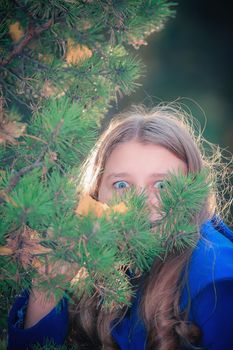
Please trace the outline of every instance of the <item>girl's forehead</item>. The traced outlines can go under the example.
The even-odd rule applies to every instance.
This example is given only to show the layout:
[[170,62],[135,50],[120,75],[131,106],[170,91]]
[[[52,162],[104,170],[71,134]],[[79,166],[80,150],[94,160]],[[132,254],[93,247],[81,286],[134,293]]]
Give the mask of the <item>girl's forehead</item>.
[[132,172],[143,172],[149,175],[155,173],[166,173],[173,170],[176,171],[180,169],[186,171],[187,167],[185,163],[172,152],[160,145],[152,144],[144,144],[134,140],[121,144],[117,145],[108,158],[106,162],[104,172],[106,176],[123,173]]

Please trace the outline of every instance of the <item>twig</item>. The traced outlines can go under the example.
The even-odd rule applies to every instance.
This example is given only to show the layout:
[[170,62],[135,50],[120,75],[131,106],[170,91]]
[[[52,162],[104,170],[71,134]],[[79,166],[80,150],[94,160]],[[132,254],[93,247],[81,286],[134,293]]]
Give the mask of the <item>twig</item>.
[[42,165],[42,161],[41,163],[38,158],[34,163],[21,169],[12,177],[7,188],[4,192],[7,193],[11,192],[14,188],[18,182],[21,177],[21,176]]
[[0,197],[0,204],[1,204],[6,201],[5,200],[4,195],[5,195],[11,192],[17,184],[21,177],[22,176],[34,169],[40,167],[43,163],[42,161],[51,144],[52,144],[54,140],[58,134],[61,127],[64,122],[64,119],[61,119],[54,130],[53,130],[49,143],[45,145],[45,146],[42,150],[37,160],[33,163],[21,169],[10,179],[9,184],[5,190],[4,189],[2,197]]
[[31,89],[33,88],[32,85],[31,85],[27,82],[30,81],[30,78],[24,78],[20,76],[16,73],[10,69],[6,67],[3,66],[2,68],[17,79],[24,83],[27,87]]
[[4,117],[4,108],[5,100],[2,93],[2,88],[0,85],[0,123],[3,121]]
[[35,27],[29,28],[28,32],[27,33],[20,43],[17,45],[9,55],[7,58],[1,60],[0,62],[0,66],[4,66],[8,64],[12,59],[20,53],[23,49],[35,36],[48,29],[53,23],[53,19],[49,19],[48,21],[41,26],[36,28]]
[[33,135],[27,134],[21,134],[21,136],[26,137],[28,137],[36,140],[45,144],[49,144],[47,142],[40,138]]
[[7,86],[5,82],[5,81],[0,78],[0,84],[1,82],[3,87],[12,97],[13,95],[13,97],[19,104],[23,104],[24,105],[28,108],[30,108],[30,106],[22,100],[15,95]]

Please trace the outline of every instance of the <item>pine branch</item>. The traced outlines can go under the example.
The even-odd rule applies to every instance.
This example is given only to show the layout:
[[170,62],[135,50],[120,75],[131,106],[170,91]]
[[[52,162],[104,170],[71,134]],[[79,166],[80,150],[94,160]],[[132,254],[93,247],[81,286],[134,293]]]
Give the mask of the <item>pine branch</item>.
[[[76,181],[80,168],[80,163],[93,145],[102,120],[117,92],[124,94],[131,93],[143,71],[140,61],[129,56],[128,44],[135,46],[141,46],[149,34],[161,26],[172,14],[170,10],[172,4],[165,0],[139,1],[128,0],[124,2],[98,1],[85,2],[56,0],[49,2],[12,0],[3,10],[5,21],[1,25],[3,42],[1,60],[1,73],[0,82],[8,103],[10,120],[15,120],[11,105],[20,104],[17,115],[25,111],[23,104],[27,106],[27,111],[34,111],[32,122],[28,122],[28,132],[20,135],[26,138],[14,144],[2,143],[3,149],[1,157],[4,161],[0,170],[0,204],[5,200],[6,204],[0,206],[0,245],[9,246],[9,237],[14,244],[14,233],[24,220],[29,232],[33,230],[41,246],[53,250],[47,255],[52,264],[72,265],[76,264],[80,267],[73,286],[67,284],[60,270],[54,270],[55,279],[45,276],[38,286],[52,293],[57,293],[56,285],[77,296],[82,293],[88,297],[97,296],[100,307],[118,307],[129,303],[132,293],[129,275],[126,271],[132,271],[139,276],[149,268],[155,256],[159,256],[164,252],[165,238],[160,242],[151,231],[148,218],[139,200],[134,201],[129,212],[123,217],[114,213],[108,217],[77,217],[74,210],[77,204]],[[29,278],[38,276],[39,272],[29,259],[27,264],[21,265],[22,260],[15,258],[15,252],[1,256],[0,287],[2,291],[3,309],[5,316],[12,299],[6,302],[10,290],[13,295],[28,286]],[[31,248],[31,235],[28,235],[17,253],[19,258],[23,253],[25,258],[30,257],[44,267],[44,255],[38,254],[34,256]],[[170,237],[175,238],[180,229],[176,229]],[[67,97],[67,101],[63,99],[63,95]],[[74,59],[67,60],[73,55]],[[84,272],[81,278],[80,271]]]
[[12,92],[10,88],[8,88],[6,82],[2,79],[0,77],[0,82],[4,88],[8,93],[10,95],[14,98],[12,99],[15,100],[21,105],[25,105],[24,106],[28,107],[27,103],[26,103],[15,94]]
[[36,161],[33,163],[21,169],[10,179],[9,184],[5,190],[3,191],[2,198],[0,195],[0,204],[4,203],[6,201],[4,197],[13,190],[19,181],[22,176],[28,173],[34,169],[39,167],[42,166],[43,162],[42,161],[45,155],[49,149],[54,140],[58,134],[60,129],[64,122],[63,118],[61,120],[54,129],[51,135],[50,141],[45,145]]
[[53,19],[49,19],[49,20],[39,27],[30,27],[27,33],[17,46],[16,46],[8,56],[7,58],[1,60],[0,62],[0,66],[4,66],[10,63],[13,58],[19,54],[20,54],[24,47],[28,45],[28,44],[33,38],[49,28],[50,28],[53,23]]
[[[33,199],[37,201],[45,192],[50,193],[50,198],[63,189],[64,193],[68,192],[57,175],[50,179],[53,185],[48,188],[42,186],[37,194],[32,196],[23,203],[23,199],[28,190],[29,178],[22,184],[21,197],[17,201],[23,208],[23,214],[27,208],[27,214],[34,213],[41,222],[40,215],[45,216],[45,210],[54,207],[55,211],[48,218],[52,224],[52,232],[41,241],[41,234],[38,239],[45,249],[53,249],[48,253],[49,265],[54,267],[49,274],[38,279],[38,287],[50,292],[59,293],[64,290],[78,297],[84,295],[88,298],[96,294],[100,308],[120,308],[129,304],[133,293],[130,283],[130,278],[126,271],[132,271],[133,275],[139,277],[148,270],[156,257],[166,259],[167,255],[175,252],[177,254],[196,245],[199,237],[198,226],[194,219],[199,212],[209,192],[208,182],[206,173],[202,172],[196,176],[192,174],[187,176],[181,174],[168,177],[165,188],[160,191],[161,197],[161,203],[160,208],[163,215],[161,220],[158,224],[156,231],[150,229],[148,217],[149,209],[145,201],[144,195],[137,196],[134,192],[124,197],[125,203],[124,211],[116,211],[113,206],[109,207],[91,199],[90,206],[86,215],[79,209],[79,216],[75,215],[73,205],[70,201],[61,195],[53,206],[49,198],[45,197],[35,208],[30,207]],[[78,271],[70,283],[65,280],[65,276],[60,267],[66,267],[70,272],[74,271],[74,263]],[[99,208],[103,208],[103,213],[99,216]],[[16,241],[11,233],[11,243]],[[39,207],[45,206],[40,214]],[[25,243],[32,244],[29,238]],[[17,200],[17,194],[14,195],[13,200]],[[26,254],[23,261],[28,261]],[[24,281],[20,280],[23,289]],[[65,212],[60,210],[66,206]],[[40,259],[40,265],[45,266]],[[179,199],[179,206],[175,205]],[[29,216],[26,221],[30,223]],[[30,234],[31,228],[27,227]],[[25,268],[30,270],[30,265]],[[30,258],[31,249],[28,253]],[[59,289],[54,287],[59,285]],[[93,201],[95,202],[93,210]]]
[[33,14],[29,11],[28,12],[27,6],[24,5],[20,3],[21,2],[17,0],[13,0],[13,1],[16,5],[18,8],[16,9],[20,9],[22,11],[31,18],[34,19],[34,18]]

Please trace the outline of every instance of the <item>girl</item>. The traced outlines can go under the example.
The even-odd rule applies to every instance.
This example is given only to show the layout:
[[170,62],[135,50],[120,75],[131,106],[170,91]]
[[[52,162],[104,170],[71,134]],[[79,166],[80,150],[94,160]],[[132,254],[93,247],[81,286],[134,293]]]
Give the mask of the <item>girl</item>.
[[[130,309],[120,314],[99,311],[95,300],[80,300],[71,324],[69,333],[73,344],[77,344],[78,349],[164,350],[187,349],[229,350],[233,348],[233,234],[223,222],[216,219],[217,208],[216,203],[217,194],[214,187],[210,196],[195,220],[201,229],[194,235],[197,243],[194,249],[188,249],[181,255],[170,254],[163,262],[156,259],[150,271],[143,279]],[[200,143],[180,112],[168,106],[159,106],[149,112],[139,107],[113,120],[100,139],[85,163],[80,181],[81,192],[90,194],[94,199],[104,203],[109,202],[113,195],[134,187],[138,192],[145,191],[151,214],[150,220],[155,222],[158,214],[154,208],[158,197],[157,194],[168,172],[198,173],[204,167],[210,168],[214,178],[213,161],[205,158]],[[53,299],[42,304],[43,295],[34,289],[30,296],[25,293],[18,298],[9,315],[9,335],[8,350],[20,350],[31,349],[35,343],[44,344],[46,338],[50,338],[57,344],[63,344],[68,333],[68,315],[66,299],[62,299],[57,307]]]

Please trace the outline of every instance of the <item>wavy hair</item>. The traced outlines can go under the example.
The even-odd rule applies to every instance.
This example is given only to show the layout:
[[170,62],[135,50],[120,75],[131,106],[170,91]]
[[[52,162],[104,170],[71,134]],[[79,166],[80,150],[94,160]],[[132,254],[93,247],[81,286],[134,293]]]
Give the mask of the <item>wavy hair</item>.
[[[102,135],[83,165],[79,181],[79,192],[87,193],[98,200],[98,191],[107,160],[113,150],[120,144],[135,140],[144,144],[154,144],[164,147],[186,163],[188,172],[199,173],[203,167],[208,168],[212,183],[212,192],[195,220],[199,226],[217,212],[218,202],[216,173],[215,168],[219,171],[221,162],[221,153],[218,147],[215,147],[208,143],[209,147],[209,152],[204,151],[203,140],[200,130],[195,125],[193,119],[180,108],[172,104],[168,105],[161,104],[149,111],[142,106],[134,107],[129,111],[120,115],[112,120],[108,128]],[[180,296],[186,282],[183,272],[187,269],[192,250],[188,248],[181,256],[170,255],[163,261],[156,259],[148,274],[144,278],[142,285],[142,296],[140,306],[140,313],[148,332],[147,343],[147,349],[168,350],[180,349],[182,344],[196,345],[200,334],[198,327],[187,322],[188,309],[181,313],[179,307]],[[89,300],[84,297],[80,299],[72,313],[71,339],[76,341],[80,349],[87,349],[91,348],[109,350],[118,348],[111,336],[111,326],[113,320],[123,318],[127,309],[120,310],[113,310],[108,313],[97,307],[98,297],[96,296]],[[200,238],[200,233],[196,232],[196,242]],[[195,129],[199,130],[195,136]]]

